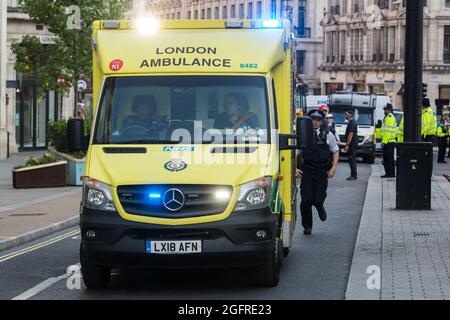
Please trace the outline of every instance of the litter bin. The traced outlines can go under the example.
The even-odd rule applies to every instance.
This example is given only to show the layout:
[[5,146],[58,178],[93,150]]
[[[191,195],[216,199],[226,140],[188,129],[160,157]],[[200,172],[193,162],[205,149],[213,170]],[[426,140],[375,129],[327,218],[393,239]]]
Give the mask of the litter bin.
[[396,206],[397,210],[431,210],[431,182],[433,167],[433,147],[431,143],[401,143],[397,145],[397,179]]

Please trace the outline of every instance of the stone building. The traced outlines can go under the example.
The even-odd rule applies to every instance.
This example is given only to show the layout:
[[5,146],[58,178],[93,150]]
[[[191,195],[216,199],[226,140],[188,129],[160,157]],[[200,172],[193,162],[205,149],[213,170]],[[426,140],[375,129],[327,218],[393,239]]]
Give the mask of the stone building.
[[43,44],[51,44],[55,37],[42,25],[37,25],[19,8],[17,0],[1,0],[0,20],[1,24],[0,31],[0,77],[1,81],[0,90],[1,97],[0,106],[0,159],[5,157],[9,139],[9,152],[14,153],[20,150],[45,149],[48,144],[48,124],[50,120],[55,119],[68,118],[73,115],[74,105],[74,96],[62,97],[54,92],[47,93],[45,97],[36,96],[36,85],[35,80],[24,74],[17,74],[14,68],[15,62],[15,56],[11,50],[11,44],[18,41],[25,35],[33,35],[38,37]]
[[[326,14],[321,23],[324,28],[324,59],[320,68],[323,93],[331,93],[337,90],[351,90],[390,95],[395,106],[402,107],[403,98],[405,43],[405,21],[406,14],[405,1],[393,0],[328,0]],[[450,99],[450,1],[434,1],[427,1],[424,10],[424,59],[423,82],[428,84],[428,94],[431,100],[440,104],[449,104],[446,100]]]
[[[321,87],[319,66],[322,60],[323,48],[323,32],[320,24],[325,10],[326,0],[129,0],[129,18],[145,12],[162,19],[281,19],[288,19],[292,22],[293,30],[296,37],[296,49],[298,74],[309,86],[311,94],[320,93]],[[141,10],[143,5],[147,11]]]

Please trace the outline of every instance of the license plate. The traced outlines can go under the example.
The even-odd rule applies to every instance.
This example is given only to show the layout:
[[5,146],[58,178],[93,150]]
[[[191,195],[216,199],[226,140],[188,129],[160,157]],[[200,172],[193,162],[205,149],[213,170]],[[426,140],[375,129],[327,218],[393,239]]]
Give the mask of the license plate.
[[202,240],[176,241],[162,241],[146,240],[146,254],[185,254],[202,253]]

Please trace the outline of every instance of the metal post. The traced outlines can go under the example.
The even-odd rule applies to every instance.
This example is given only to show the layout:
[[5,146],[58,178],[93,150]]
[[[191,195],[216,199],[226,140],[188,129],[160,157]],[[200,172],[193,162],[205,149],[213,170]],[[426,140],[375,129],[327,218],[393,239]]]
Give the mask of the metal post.
[[406,0],[406,7],[405,68],[405,87],[404,108],[405,114],[404,118],[405,134],[404,132],[405,143],[401,143],[397,144],[397,174],[396,197],[396,208],[399,210],[431,210],[431,184],[433,157],[433,149],[431,143],[425,143],[421,142],[422,94],[423,51],[423,0]]
[[421,138],[422,95],[423,50],[423,0],[406,0],[406,17],[405,72],[405,80],[404,115],[404,124],[405,132],[404,134],[405,142],[419,142]]

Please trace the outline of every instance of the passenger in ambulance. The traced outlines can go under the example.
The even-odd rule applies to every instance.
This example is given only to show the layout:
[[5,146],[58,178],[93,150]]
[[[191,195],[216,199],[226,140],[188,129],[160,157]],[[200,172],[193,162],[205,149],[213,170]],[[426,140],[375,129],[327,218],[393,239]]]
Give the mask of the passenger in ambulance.
[[161,126],[159,122],[155,117],[157,112],[157,108],[156,101],[153,95],[137,95],[133,100],[131,108],[134,114],[128,116],[123,120],[122,125],[122,130],[121,134],[132,135],[136,135],[154,137],[158,137],[158,132]]
[[251,112],[250,111],[250,106],[247,98],[245,95],[238,93],[230,93],[226,95],[224,109],[225,107],[225,112],[218,115],[216,119],[214,124],[214,128],[219,129],[231,129],[235,131],[240,129],[247,130],[251,129],[255,130],[259,128],[259,122],[256,114]]

